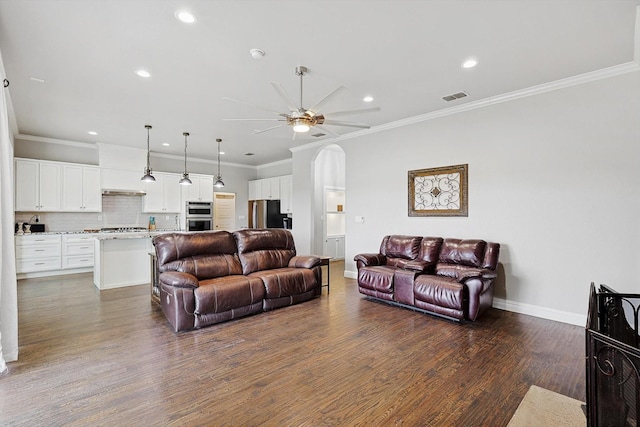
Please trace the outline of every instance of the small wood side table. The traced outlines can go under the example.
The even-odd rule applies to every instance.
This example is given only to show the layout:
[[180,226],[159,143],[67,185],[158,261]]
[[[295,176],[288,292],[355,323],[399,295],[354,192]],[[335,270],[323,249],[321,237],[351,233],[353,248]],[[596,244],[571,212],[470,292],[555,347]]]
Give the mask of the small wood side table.
[[319,258],[320,258],[320,266],[326,266],[327,268],[327,276],[326,285],[325,283],[321,284],[321,287],[327,287],[327,293],[331,292],[330,291],[330,260],[334,258],[330,256],[326,256],[314,255],[315,256]]

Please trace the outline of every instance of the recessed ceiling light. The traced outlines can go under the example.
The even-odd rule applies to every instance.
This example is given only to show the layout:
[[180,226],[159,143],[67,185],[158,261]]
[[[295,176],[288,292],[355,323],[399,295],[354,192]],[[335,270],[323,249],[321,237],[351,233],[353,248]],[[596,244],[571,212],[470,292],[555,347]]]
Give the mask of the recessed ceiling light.
[[371,96],[365,96],[363,99],[364,102],[371,102],[375,99]]
[[168,143],[162,143],[162,147],[163,146],[167,147],[171,145]]
[[149,78],[151,75],[148,71],[144,70],[139,70],[135,72],[137,73],[136,74],[141,77],[145,78]]
[[224,151],[220,151],[219,154],[221,155],[225,155],[225,152]]
[[187,11],[176,11],[175,14],[176,18],[182,22],[187,23],[192,23],[196,22],[196,18],[194,15]]
[[250,50],[250,55],[251,53],[252,58],[257,59],[261,59],[263,56],[264,58],[265,53],[264,51],[260,49],[255,48]]
[[94,135],[97,135],[97,132],[95,131],[89,131],[88,134],[96,136]]
[[463,61],[462,67],[466,69],[475,67],[478,63],[479,62],[475,59],[472,58],[468,59],[464,62]]

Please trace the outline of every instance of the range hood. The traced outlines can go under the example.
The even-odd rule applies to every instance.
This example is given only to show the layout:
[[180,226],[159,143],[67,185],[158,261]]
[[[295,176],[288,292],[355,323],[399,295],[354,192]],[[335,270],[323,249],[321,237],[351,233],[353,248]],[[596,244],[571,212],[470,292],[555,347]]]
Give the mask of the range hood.
[[135,190],[115,189],[102,189],[102,195],[107,196],[143,196],[147,193],[143,190]]

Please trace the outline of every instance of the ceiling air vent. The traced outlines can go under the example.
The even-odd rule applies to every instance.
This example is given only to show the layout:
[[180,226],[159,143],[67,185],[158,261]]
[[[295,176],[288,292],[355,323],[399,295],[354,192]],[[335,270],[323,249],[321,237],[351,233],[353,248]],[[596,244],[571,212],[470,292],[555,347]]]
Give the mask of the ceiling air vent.
[[445,96],[442,99],[448,102],[461,98],[468,96],[465,92],[459,92],[451,95]]
[[315,134],[310,135],[317,138],[327,135],[324,133],[317,133]]

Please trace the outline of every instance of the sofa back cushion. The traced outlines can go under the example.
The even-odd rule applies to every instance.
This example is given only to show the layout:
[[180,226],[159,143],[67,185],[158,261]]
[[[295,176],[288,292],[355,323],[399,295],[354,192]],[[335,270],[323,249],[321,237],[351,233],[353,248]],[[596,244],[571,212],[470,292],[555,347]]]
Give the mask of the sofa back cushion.
[[256,271],[266,270],[287,267],[289,262],[296,254],[294,242],[292,234],[288,230],[282,229],[245,229],[233,233],[236,243],[243,274],[249,274]]
[[435,265],[439,261],[439,256],[443,241],[443,239],[439,237],[424,237],[422,239],[418,256],[418,260],[423,261],[431,265]]
[[218,231],[214,232],[188,233],[171,233],[154,236],[153,241],[156,252],[159,272],[174,271],[189,273],[201,280],[230,275],[242,274],[242,269],[237,255],[236,245],[232,234],[225,231]]
[[416,236],[394,235],[389,235],[384,237],[380,247],[380,253],[386,257],[388,265],[395,265],[402,260],[415,260],[420,250],[420,244],[423,237]]
[[482,240],[474,240],[468,239],[464,240],[458,239],[444,239],[439,256],[439,263],[454,264],[479,268],[483,267],[486,242]]

